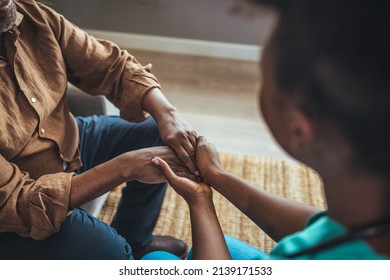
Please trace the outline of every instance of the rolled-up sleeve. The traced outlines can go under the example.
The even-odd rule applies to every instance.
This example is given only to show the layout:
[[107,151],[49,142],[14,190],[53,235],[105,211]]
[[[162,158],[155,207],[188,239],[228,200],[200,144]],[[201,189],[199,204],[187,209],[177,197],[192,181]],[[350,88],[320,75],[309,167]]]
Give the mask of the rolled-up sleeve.
[[72,173],[60,173],[42,176],[36,180],[30,179],[28,174],[22,171],[14,164],[7,161],[0,154],[0,232],[14,232],[24,237],[30,237],[34,239],[41,240],[46,238],[54,233],[58,232],[62,223],[65,219],[68,213],[69,201]]
[[49,8],[42,6],[41,8],[49,24],[55,35],[61,49],[66,66],[69,81],[76,86],[87,93],[93,95],[105,95],[120,111],[120,115],[125,119],[131,121],[139,121],[144,120],[147,115],[142,109],[142,101],[145,94],[152,88],[161,86],[155,76],[151,72],[152,64],[143,65],[138,62],[136,58],[110,41],[98,39],[90,35],[70,22],[62,16]]
[[[130,71],[125,71],[122,78],[122,82],[123,88],[121,93],[119,102],[113,102],[120,110],[121,117],[127,120],[132,121],[142,121],[147,115],[142,109],[142,103],[145,93],[152,88],[157,87],[159,88],[160,86],[157,80],[151,72],[152,65],[148,63],[148,65],[137,68],[134,72]],[[127,68],[131,68],[132,67],[131,63],[128,63]]]

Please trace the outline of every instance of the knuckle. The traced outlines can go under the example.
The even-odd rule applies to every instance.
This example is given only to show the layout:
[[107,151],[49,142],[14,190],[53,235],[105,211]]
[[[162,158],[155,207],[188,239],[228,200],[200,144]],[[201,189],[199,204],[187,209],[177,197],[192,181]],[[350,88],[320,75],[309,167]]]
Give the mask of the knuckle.
[[206,149],[208,144],[206,143],[199,143],[197,147],[199,149]]
[[189,155],[187,154],[183,154],[181,157],[182,161],[186,162],[186,163],[191,161],[191,159]]
[[193,136],[197,136],[197,134],[195,130],[188,130],[186,133],[186,135],[190,137]]
[[169,146],[172,146],[175,142],[175,138],[170,136],[165,139],[165,143]]
[[178,173],[177,171],[177,175],[181,177],[186,177],[187,175],[187,173],[183,171],[179,171]]

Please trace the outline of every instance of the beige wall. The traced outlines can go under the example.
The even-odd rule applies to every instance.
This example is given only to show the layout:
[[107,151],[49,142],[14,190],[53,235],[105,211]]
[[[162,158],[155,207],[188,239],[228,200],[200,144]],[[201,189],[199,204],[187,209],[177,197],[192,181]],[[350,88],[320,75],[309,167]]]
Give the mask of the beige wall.
[[80,27],[92,29],[172,37],[234,43],[257,45],[262,44],[270,22],[270,16],[265,15],[255,20],[231,15],[229,9],[235,0],[55,0],[54,8]]

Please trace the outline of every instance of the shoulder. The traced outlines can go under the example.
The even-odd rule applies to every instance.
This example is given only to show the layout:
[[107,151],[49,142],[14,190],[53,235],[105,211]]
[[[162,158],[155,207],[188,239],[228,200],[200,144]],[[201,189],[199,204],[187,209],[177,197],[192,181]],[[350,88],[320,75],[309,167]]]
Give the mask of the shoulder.
[[26,23],[35,25],[47,30],[55,33],[61,28],[61,24],[63,20],[63,17],[51,8],[45,5],[33,0],[14,0],[17,7],[18,12],[23,15],[24,19],[23,21],[26,21]]
[[[301,255],[296,259],[312,259],[323,260],[327,259],[334,260],[342,260],[340,259],[350,260],[354,259],[367,260],[382,259],[386,257],[379,255],[372,250],[364,240],[356,239],[338,243],[334,246],[320,246],[330,240],[344,235],[347,233],[347,229],[342,225],[333,220],[324,214],[319,214],[312,217],[305,229],[286,237],[279,242],[272,251],[270,255],[276,259],[280,258],[282,259],[302,251],[308,252]],[[306,250],[316,248],[319,250],[310,250],[310,253]]]
[[18,8],[20,7],[28,9],[29,7],[30,9],[33,8],[38,9],[38,3],[36,1],[32,0],[14,0],[15,3]]

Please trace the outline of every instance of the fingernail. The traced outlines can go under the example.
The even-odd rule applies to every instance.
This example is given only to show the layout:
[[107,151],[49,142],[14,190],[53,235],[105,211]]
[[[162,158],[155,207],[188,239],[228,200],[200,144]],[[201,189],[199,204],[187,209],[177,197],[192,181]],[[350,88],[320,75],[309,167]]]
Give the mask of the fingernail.
[[154,159],[153,157],[151,161],[156,165],[160,165],[159,160],[158,162],[157,158],[154,157]]

